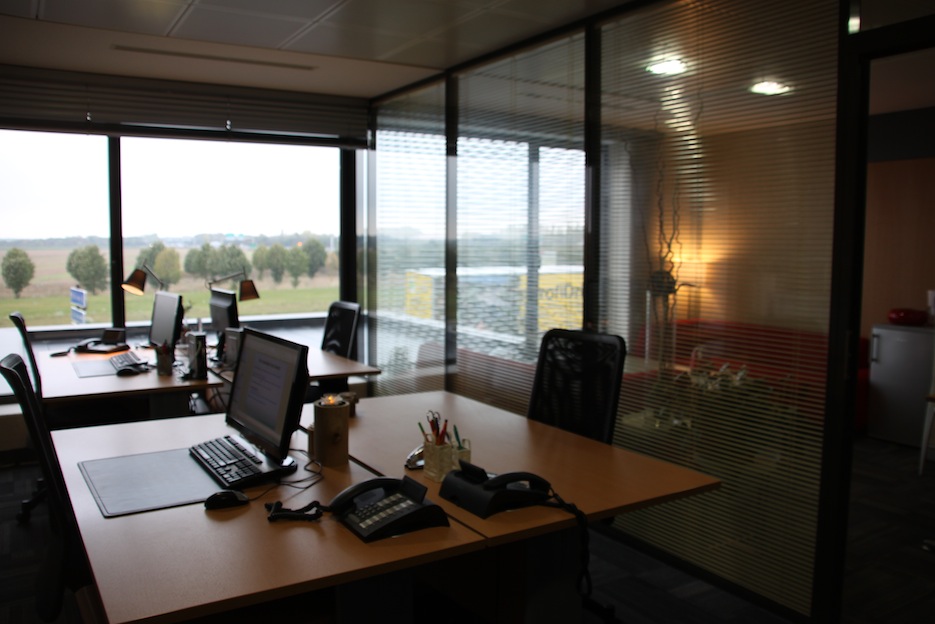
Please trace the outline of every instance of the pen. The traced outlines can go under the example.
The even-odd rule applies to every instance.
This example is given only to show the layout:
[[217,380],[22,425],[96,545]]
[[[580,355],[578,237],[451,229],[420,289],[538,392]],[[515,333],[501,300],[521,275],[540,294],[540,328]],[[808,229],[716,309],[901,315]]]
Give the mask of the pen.
[[446,418],[438,436],[438,444],[444,444],[446,439],[446,433],[448,421]]
[[431,438],[429,437],[425,431],[423,426],[422,426],[421,422],[417,422],[418,426],[423,437],[425,441],[430,442]]
[[464,448],[463,447],[460,436],[458,430],[457,425],[454,425],[453,428],[454,434],[457,444],[459,450]]

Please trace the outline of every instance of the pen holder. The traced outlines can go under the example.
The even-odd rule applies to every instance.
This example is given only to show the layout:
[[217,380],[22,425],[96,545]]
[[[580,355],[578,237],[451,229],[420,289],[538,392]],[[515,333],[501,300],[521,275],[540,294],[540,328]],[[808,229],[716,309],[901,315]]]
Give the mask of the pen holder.
[[157,347],[156,352],[156,367],[158,375],[163,376],[170,376],[173,374],[174,358],[174,354],[170,351],[164,351]]
[[433,444],[426,442],[423,447],[424,473],[427,478],[440,483],[453,467],[454,447],[450,444]]
[[314,458],[324,466],[334,467],[346,465],[348,461],[348,454],[349,404],[337,395],[326,395],[314,403]]

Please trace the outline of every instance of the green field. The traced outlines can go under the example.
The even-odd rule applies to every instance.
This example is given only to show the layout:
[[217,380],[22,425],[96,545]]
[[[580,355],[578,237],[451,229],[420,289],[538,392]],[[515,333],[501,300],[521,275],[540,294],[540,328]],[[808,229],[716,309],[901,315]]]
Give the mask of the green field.
[[[35,276],[18,300],[6,285],[0,285],[0,327],[13,327],[8,314],[13,311],[21,311],[30,327],[71,324],[69,289],[74,283],[64,268],[69,251],[65,250],[29,250],[28,254],[36,266]],[[304,277],[294,289],[288,276],[278,285],[269,276],[255,282],[261,299],[238,303],[240,316],[255,316],[281,314],[302,314],[325,311],[330,303],[338,298],[338,277],[324,270],[313,278]],[[186,312],[186,319],[208,318],[209,291],[203,280],[186,277],[177,284],[171,286],[169,290],[182,294]],[[152,293],[156,287],[155,282],[148,282],[144,296],[124,295],[128,322],[149,320],[152,308]],[[87,323],[111,323],[111,304],[109,291],[88,296]],[[228,289],[233,287],[230,283],[217,285]],[[135,259],[136,250],[126,254]],[[133,267],[132,258],[124,266]]]

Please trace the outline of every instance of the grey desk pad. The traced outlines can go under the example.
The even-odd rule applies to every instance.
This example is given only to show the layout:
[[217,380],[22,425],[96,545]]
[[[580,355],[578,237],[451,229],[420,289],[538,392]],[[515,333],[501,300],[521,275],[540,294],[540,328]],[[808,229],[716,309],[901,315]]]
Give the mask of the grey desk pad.
[[111,517],[201,502],[221,488],[189,455],[188,448],[79,462],[79,467],[104,517]]
[[108,360],[96,359],[98,360],[77,361],[71,363],[78,377],[81,378],[112,375],[116,375],[116,370],[113,364]]

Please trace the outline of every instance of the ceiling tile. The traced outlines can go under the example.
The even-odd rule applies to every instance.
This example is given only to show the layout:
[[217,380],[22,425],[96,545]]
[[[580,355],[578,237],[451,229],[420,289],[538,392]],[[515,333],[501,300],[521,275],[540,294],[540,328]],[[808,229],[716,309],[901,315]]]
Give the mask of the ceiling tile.
[[446,39],[418,40],[411,44],[400,48],[382,58],[383,61],[403,64],[434,67],[440,70],[454,66],[483,54],[487,50],[483,48],[450,38]]
[[349,58],[368,59],[381,59],[390,52],[408,43],[409,39],[400,36],[373,31],[362,28],[337,27],[331,24],[320,24],[289,43],[287,51],[320,54]]
[[327,23],[347,27],[360,27],[393,34],[413,36],[423,35],[446,28],[451,24],[469,15],[471,10],[455,2],[438,3],[427,0],[394,0],[390,3],[386,0],[350,0],[327,18]]
[[342,0],[195,0],[199,6],[209,6],[271,16],[292,17],[304,20],[312,20],[317,19],[330,10],[333,6],[341,4]]
[[305,22],[294,18],[267,16],[222,10],[208,7],[196,6],[172,32],[172,36],[181,38],[258,47],[279,48],[282,44],[305,26]]
[[72,0],[46,0],[41,3],[39,18],[49,21],[103,29],[145,34],[160,35],[167,34],[171,26],[189,3],[185,0],[86,0],[79,2]]
[[35,18],[37,15],[37,6],[38,0],[6,0],[3,4],[2,10],[4,14],[16,17]]

